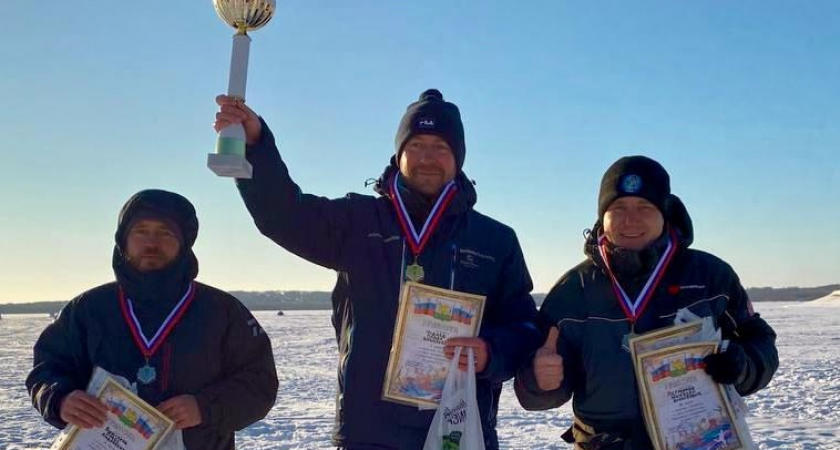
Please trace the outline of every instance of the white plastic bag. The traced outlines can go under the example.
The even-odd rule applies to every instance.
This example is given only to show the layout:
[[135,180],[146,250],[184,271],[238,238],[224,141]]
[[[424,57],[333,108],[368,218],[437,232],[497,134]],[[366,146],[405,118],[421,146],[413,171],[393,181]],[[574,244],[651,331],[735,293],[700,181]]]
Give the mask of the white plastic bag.
[[456,347],[454,356],[450,364],[440,403],[432,421],[423,450],[481,450],[485,449],[476,396],[474,354],[471,348],[467,348],[468,358],[468,369],[465,373],[457,368],[462,348]]

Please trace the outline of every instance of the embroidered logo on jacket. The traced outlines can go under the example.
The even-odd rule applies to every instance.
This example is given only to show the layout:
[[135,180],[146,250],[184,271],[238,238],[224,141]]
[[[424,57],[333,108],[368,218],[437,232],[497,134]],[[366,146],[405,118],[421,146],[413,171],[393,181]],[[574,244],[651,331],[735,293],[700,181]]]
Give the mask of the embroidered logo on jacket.
[[258,321],[254,318],[251,319],[247,321],[247,325],[251,327],[253,337],[257,337],[260,335],[264,334],[266,332],[259,325]]
[[470,249],[459,249],[460,257],[460,265],[467,268],[476,269],[480,267],[479,261],[482,260],[488,261],[492,263],[495,262],[495,258],[492,256],[483,254],[477,251]]

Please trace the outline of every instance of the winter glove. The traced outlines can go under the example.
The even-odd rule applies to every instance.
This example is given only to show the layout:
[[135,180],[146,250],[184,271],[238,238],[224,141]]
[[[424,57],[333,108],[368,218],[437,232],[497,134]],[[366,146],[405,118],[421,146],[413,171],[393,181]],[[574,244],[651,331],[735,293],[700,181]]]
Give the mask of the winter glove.
[[746,378],[748,367],[748,358],[742,346],[731,340],[725,352],[708,355],[703,359],[706,373],[710,375],[715,382],[722,384],[735,384],[742,381]]

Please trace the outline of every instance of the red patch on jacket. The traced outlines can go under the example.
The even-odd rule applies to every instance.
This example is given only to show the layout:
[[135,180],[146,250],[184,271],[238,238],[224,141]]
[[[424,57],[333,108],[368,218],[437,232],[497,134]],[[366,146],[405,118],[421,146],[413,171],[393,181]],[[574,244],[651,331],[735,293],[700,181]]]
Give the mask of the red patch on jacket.
[[677,285],[670,285],[672,286],[668,286],[667,291],[670,295],[674,296],[679,294],[681,291],[681,287]]

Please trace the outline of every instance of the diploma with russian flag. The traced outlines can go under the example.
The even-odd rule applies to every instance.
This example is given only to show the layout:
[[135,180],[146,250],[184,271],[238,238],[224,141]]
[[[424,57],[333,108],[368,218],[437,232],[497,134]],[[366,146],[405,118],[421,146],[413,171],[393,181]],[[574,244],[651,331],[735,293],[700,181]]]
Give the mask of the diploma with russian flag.
[[439,402],[448,372],[449,362],[443,354],[444,341],[451,337],[476,337],[480,328],[485,297],[477,295],[444,289],[413,282],[406,282],[402,289],[399,308],[382,395],[385,400],[426,408],[436,408]]
[[61,435],[50,450],[154,450],[161,444],[174,427],[174,422],[130,391],[109,377],[104,382],[96,395],[108,408],[107,420],[101,428],[84,429],[74,426]]
[[718,342],[701,342],[670,346],[636,355],[636,367],[639,392],[648,431],[655,448],[659,450],[735,450],[746,449],[744,436],[723,386],[717,383],[704,371],[703,358],[717,350]]

